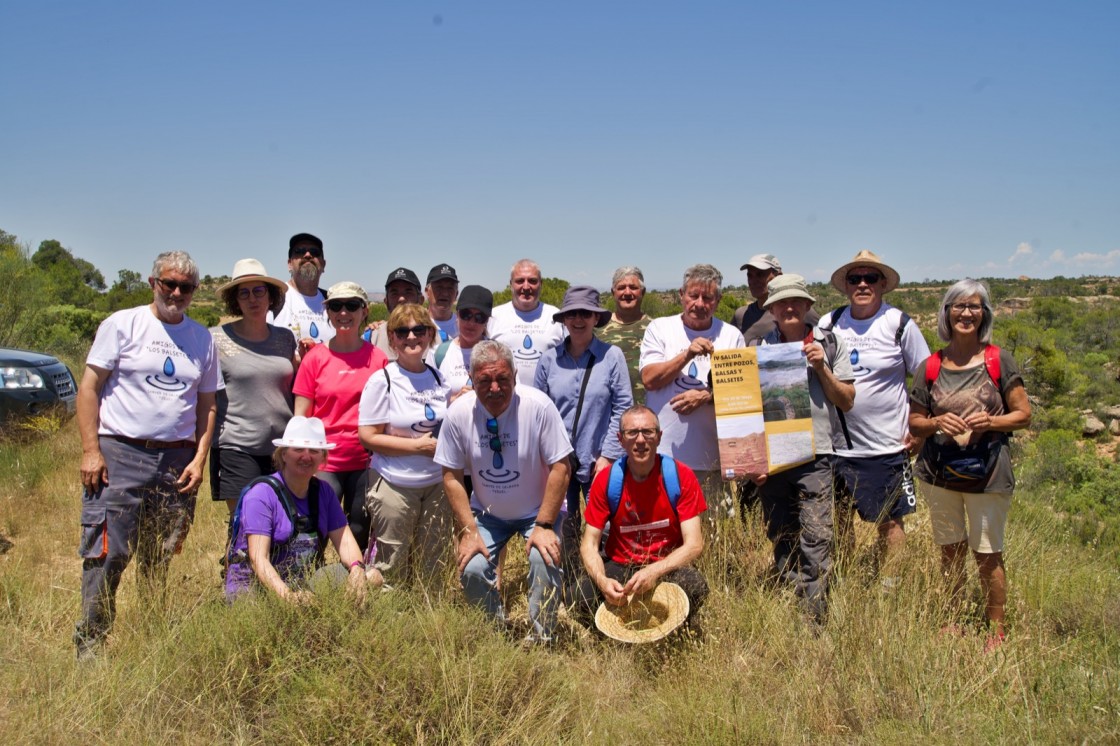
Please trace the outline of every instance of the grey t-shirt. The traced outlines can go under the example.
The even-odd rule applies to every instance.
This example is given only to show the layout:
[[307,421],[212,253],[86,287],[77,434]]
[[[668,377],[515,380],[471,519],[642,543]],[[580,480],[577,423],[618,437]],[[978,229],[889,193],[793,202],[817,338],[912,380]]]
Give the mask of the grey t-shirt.
[[293,359],[297,342],[290,330],[269,325],[269,338],[261,342],[249,341],[237,335],[229,323],[210,329],[217,347],[225,389],[218,392],[217,401],[218,408],[217,447],[232,449],[259,456],[272,454],[274,447],[271,441],[282,436],[293,409],[292,383],[294,378]]
[[[982,410],[995,417],[1008,413],[1004,402],[1007,394],[1015,385],[1023,385],[1022,375],[1012,354],[1000,349],[1000,378],[998,387],[989,374],[984,363],[962,370],[950,370],[943,365],[931,387],[926,383],[926,369],[928,359],[915,370],[910,393],[910,402],[924,407],[933,417],[950,411],[962,417]],[[1008,448],[1003,446],[984,492],[1012,493],[1015,483]],[[916,461],[915,476],[925,483],[936,484],[932,462],[937,444],[947,444],[953,437],[942,434],[927,439]],[[960,438],[968,441],[959,445],[970,445],[980,441],[984,434],[971,433]]]

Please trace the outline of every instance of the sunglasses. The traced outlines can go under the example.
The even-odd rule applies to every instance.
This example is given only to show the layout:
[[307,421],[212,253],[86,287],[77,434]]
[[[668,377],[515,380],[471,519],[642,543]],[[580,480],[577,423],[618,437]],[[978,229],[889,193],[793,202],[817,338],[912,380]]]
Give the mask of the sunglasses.
[[251,297],[258,298],[258,299],[266,297],[268,294],[268,286],[264,285],[259,285],[251,288],[243,287],[239,288],[237,292],[237,298],[240,300],[247,300]]
[[290,249],[289,254],[289,259],[303,256],[309,254],[315,258],[323,259],[323,250],[318,247],[307,247],[305,248],[298,248]]
[[565,318],[573,318],[588,319],[595,315],[595,312],[585,309],[577,309],[571,311],[565,312],[563,316]]
[[473,312],[466,309],[462,309],[457,312],[460,320],[467,321],[473,321],[474,323],[483,324],[487,323],[488,317],[484,314],[480,312]]
[[869,285],[873,285],[879,282],[882,277],[881,273],[872,272],[867,273],[856,273],[848,274],[846,278],[848,284],[854,286],[858,286],[861,282],[865,282]]
[[157,282],[166,293],[171,294],[178,290],[183,295],[192,295],[199,285],[188,282],[182,282],[160,278],[157,278]]
[[402,341],[407,340],[410,334],[418,338],[425,336],[432,328],[423,324],[410,327],[397,327],[392,330],[397,339]]
[[502,444],[499,435],[499,425],[496,418],[491,417],[486,422],[486,428],[487,432],[490,436],[489,441],[489,446],[493,453],[493,459],[492,461],[494,469],[502,469],[504,466],[504,460],[502,456]]
[[355,299],[349,299],[347,300],[332,300],[327,302],[326,306],[328,310],[336,313],[340,312],[344,309],[352,313],[356,312],[365,305],[361,300]]

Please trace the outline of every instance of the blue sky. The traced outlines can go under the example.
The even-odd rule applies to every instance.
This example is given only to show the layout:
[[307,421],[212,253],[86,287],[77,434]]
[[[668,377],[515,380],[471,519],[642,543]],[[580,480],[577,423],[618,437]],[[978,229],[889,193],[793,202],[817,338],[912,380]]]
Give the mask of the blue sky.
[[721,268],[729,285],[746,282],[738,267],[753,253],[776,252],[787,269],[821,280],[863,247],[878,252],[908,280],[981,276],[1120,274],[1120,2],[494,2],[17,2],[2,2],[0,228],[33,245],[54,238],[113,278],[121,267],[146,273],[156,252],[189,250],[206,274],[229,274],[236,259],[253,255],[282,277],[288,236],[306,230],[324,238],[328,263],[325,284],[350,278],[377,292],[391,268],[451,262],[464,282],[500,287],[516,258],[535,257],[548,275],[605,287],[615,266],[637,263],[653,287],[675,287],[685,266],[704,260]]

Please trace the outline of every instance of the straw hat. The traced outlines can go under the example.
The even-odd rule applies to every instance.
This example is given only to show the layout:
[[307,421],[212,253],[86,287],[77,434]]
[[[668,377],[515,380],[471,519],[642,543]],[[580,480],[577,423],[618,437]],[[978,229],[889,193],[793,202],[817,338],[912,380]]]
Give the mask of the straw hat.
[[679,585],[669,582],[661,582],[649,593],[634,596],[626,606],[614,606],[603,602],[595,614],[595,626],[606,636],[622,642],[640,644],[652,642],[662,639],[679,627],[687,619],[690,609],[688,597]]
[[275,286],[282,290],[286,291],[288,287],[287,283],[282,280],[269,276],[264,266],[259,260],[252,258],[239,259],[235,264],[231,275],[232,279],[217,288],[219,294],[232,287],[255,280]]
[[277,447],[306,448],[318,450],[333,450],[337,445],[326,441],[325,428],[321,419],[314,417],[310,418],[298,415],[291,418],[287,424],[282,438],[272,440],[273,445]]
[[884,275],[886,282],[882,293],[890,292],[898,286],[900,279],[898,272],[881,260],[878,255],[868,250],[860,250],[854,259],[836,270],[831,277],[831,285],[846,297],[848,291],[846,280],[848,272],[855,267],[860,266],[874,267]]

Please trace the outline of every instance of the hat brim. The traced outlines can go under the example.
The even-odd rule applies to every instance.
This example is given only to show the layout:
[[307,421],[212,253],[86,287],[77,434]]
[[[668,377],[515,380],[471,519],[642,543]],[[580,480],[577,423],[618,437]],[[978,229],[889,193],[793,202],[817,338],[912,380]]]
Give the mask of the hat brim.
[[770,294],[762,306],[765,310],[775,303],[779,301],[791,298],[801,298],[809,301],[811,304],[816,302],[816,299],[810,295],[795,288],[787,288],[774,293]]
[[237,277],[219,286],[216,291],[219,295],[220,294],[231,288],[249,282],[263,282],[267,284],[272,285],[286,292],[289,286],[285,281],[275,278],[263,275],[252,274]]
[[595,626],[606,636],[621,642],[632,644],[647,644],[664,638],[681,626],[687,618],[690,610],[689,599],[681,587],[674,583],[662,582],[652,592],[633,597],[626,606],[616,606],[601,602],[595,616]]
[[272,444],[276,447],[297,448],[308,448],[314,450],[321,450],[330,451],[337,447],[337,444],[331,443],[315,444],[311,444],[304,441],[290,441],[282,438],[272,440]]
[[613,315],[611,311],[599,307],[595,307],[587,305],[576,305],[561,310],[553,314],[553,321],[557,323],[563,323],[563,319],[564,315],[572,311],[579,310],[586,310],[599,315],[594,328],[601,328],[607,325],[610,321]]
[[884,263],[865,259],[846,263],[831,275],[831,285],[846,297],[848,292],[846,281],[847,274],[852,269],[859,266],[874,267],[883,273],[886,283],[883,290],[884,294],[897,288],[900,283],[900,276],[898,272]]

